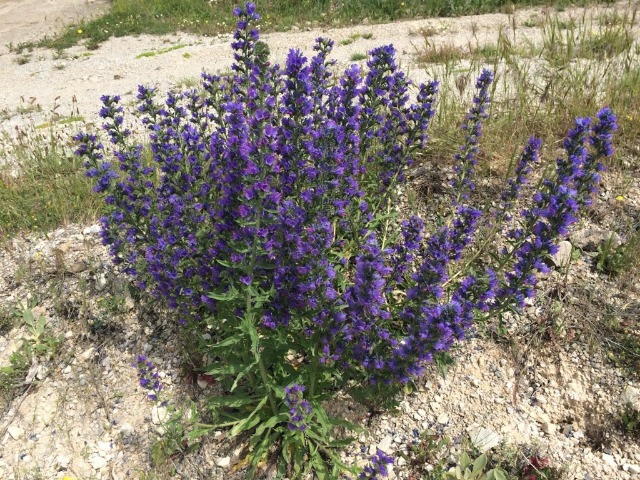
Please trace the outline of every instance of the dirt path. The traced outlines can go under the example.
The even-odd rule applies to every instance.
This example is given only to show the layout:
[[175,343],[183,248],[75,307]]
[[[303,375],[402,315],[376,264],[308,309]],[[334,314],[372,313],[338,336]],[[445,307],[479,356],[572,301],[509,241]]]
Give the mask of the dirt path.
[[106,9],[109,0],[0,0],[0,52],[6,52],[8,43],[16,45],[22,42],[38,40],[46,35],[52,35],[58,31],[65,25],[77,20],[95,15]]
[[[157,85],[161,91],[180,83],[195,85],[203,69],[213,73],[228,69],[231,61],[230,37],[207,38],[184,34],[177,35],[113,38],[92,52],[82,45],[57,53],[43,48],[21,54],[11,53],[4,47],[0,59],[0,130],[13,131],[15,127],[32,121],[36,125],[66,118],[72,115],[95,121],[100,107],[99,97],[104,94],[121,94],[125,103],[133,102],[138,84]],[[532,26],[544,18],[546,12],[541,9],[518,10],[514,16],[496,14],[445,19],[427,19],[377,25],[363,25],[346,28],[317,30],[300,30],[264,35],[263,39],[269,44],[273,59],[281,63],[290,47],[298,47],[310,53],[316,36],[331,37],[336,43],[333,56],[341,66],[350,63],[355,54],[365,54],[374,47],[392,42],[396,48],[401,65],[414,80],[422,81],[429,77],[425,69],[415,65],[416,53],[425,46],[424,32],[429,31],[428,41],[435,45],[453,45],[466,48],[477,45],[495,44],[500,27],[510,28],[515,43],[537,42],[541,40],[541,29]],[[40,6],[39,0],[13,1],[0,0],[2,27],[0,43],[19,42],[35,38],[61,25],[62,21],[95,12],[104,6],[104,0],[81,0],[47,1]],[[581,17],[584,9],[569,10],[561,15]],[[627,2],[615,8],[628,8]],[[591,13],[597,17],[599,10],[593,9]]]

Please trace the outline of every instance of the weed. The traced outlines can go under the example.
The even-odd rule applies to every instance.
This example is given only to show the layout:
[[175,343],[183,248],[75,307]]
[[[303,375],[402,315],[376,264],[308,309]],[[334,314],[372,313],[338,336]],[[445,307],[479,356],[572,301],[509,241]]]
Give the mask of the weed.
[[31,55],[21,55],[17,57],[16,57],[14,61],[19,65],[23,65],[29,63],[31,60]]
[[25,305],[20,305],[12,311],[13,315],[22,319],[23,324],[27,331],[28,336],[22,339],[21,345],[9,356],[9,365],[0,367],[0,399],[8,401],[25,388],[41,373],[39,366],[51,360],[61,344],[62,339],[53,335],[48,327],[46,317],[33,315],[32,302]]
[[[82,161],[74,155],[70,140],[62,135],[47,131],[41,133],[34,128],[23,132],[16,140],[6,136],[0,139],[0,151],[4,151],[10,167],[0,172],[0,202],[3,206],[0,212],[0,236],[7,236],[22,230],[46,230],[71,222],[89,222],[94,221],[101,209],[99,200],[92,195],[91,184],[84,174]],[[59,123],[69,123],[81,121],[81,117],[71,116],[62,119]]]
[[59,117],[49,122],[45,122],[34,127],[38,130],[51,128],[54,125],[64,125],[86,121],[83,116],[73,115],[67,117]]
[[416,61],[421,64],[442,64],[447,65],[457,63],[464,59],[469,57],[469,53],[463,49],[450,44],[445,44],[437,46],[433,43],[425,39],[425,47],[417,53]]
[[350,56],[350,61],[351,61],[355,62],[364,60],[368,58],[369,57],[365,54],[361,53],[355,53]]
[[623,409],[620,414],[619,424],[623,432],[627,434],[636,436],[640,435],[640,412],[634,408],[631,403],[626,403]]
[[[416,430],[414,430],[414,437],[418,437],[408,447],[408,452],[404,453],[400,451],[399,454],[406,460],[413,475],[418,475],[422,476],[428,473],[434,478],[441,478],[445,472],[446,462],[444,459],[446,455],[446,449],[451,442],[449,438],[440,433],[432,433],[427,429],[421,434]],[[428,467],[432,467],[430,473]]]
[[3,335],[8,332],[14,327],[15,323],[15,317],[13,313],[10,309],[6,308],[0,308],[0,335]]
[[[12,51],[21,52],[32,49],[36,46],[63,49],[83,42],[87,48],[93,49],[109,38],[141,34],[168,34],[178,30],[208,36],[230,32],[234,22],[227,2],[196,0],[160,0],[152,2],[141,2],[137,0],[113,0],[107,13],[100,17],[70,25],[59,35],[38,41],[11,46]],[[295,0],[276,0],[260,5],[263,12],[263,28],[270,30],[289,30],[292,25],[309,24],[316,26],[336,26],[357,24],[366,18],[373,22],[387,22],[402,19],[467,15],[500,11],[511,14],[516,6],[545,5],[560,5],[561,0],[517,0],[506,6],[503,0],[476,1],[456,0],[435,0],[427,2],[391,0],[382,2],[378,0],[363,0],[347,2],[336,2],[328,9],[326,2],[302,2]]]
[[180,49],[187,47],[187,44],[179,44],[173,46],[158,50],[150,51],[143,52],[136,56],[136,59],[153,57],[174,51]]

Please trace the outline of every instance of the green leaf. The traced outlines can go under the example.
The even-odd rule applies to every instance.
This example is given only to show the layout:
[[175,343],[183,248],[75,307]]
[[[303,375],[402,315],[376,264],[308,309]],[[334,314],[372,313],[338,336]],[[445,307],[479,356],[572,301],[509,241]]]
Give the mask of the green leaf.
[[311,461],[312,471],[315,473],[319,480],[330,480],[334,477],[331,477],[328,467],[326,463],[322,457],[317,450],[312,453]]
[[233,287],[231,287],[228,292],[222,293],[214,292],[210,292],[206,295],[209,297],[219,301],[224,301],[226,302],[235,300],[240,297],[240,292]]
[[473,466],[473,472],[479,472],[483,471],[486,465],[488,460],[486,454],[482,453],[484,454],[481,455],[474,461]]
[[242,364],[228,364],[226,365],[222,365],[211,368],[205,373],[209,375],[235,375],[247,369],[246,365]]
[[238,408],[255,403],[257,399],[251,397],[246,395],[235,395],[237,396],[226,397],[209,397],[208,402],[210,407],[217,407]]
[[213,345],[207,346],[207,352],[211,352],[213,350],[217,350],[231,346],[241,342],[245,337],[241,334],[236,334],[230,336],[223,340]]
[[256,430],[255,435],[260,435],[268,428],[272,428],[279,424],[279,423],[283,423],[287,421],[288,417],[287,413],[282,413],[276,416],[273,416],[266,421],[261,424]]
[[465,469],[468,467],[467,466],[471,465],[471,460],[468,454],[466,452],[461,455],[459,465],[461,469]]
[[494,468],[496,469],[493,469],[487,473],[487,480],[508,480],[508,476],[506,472],[503,470],[498,468]]
[[238,434],[249,430],[258,424],[261,420],[259,412],[266,403],[268,399],[268,396],[265,396],[258,404],[248,417],[242,420],[237,424],[230,430],[230,436],[233,437],[238,435]]
[[232,268],[232,266],[231,262],[218,259],[216,259],[216,262],[223,266],[228,268]]

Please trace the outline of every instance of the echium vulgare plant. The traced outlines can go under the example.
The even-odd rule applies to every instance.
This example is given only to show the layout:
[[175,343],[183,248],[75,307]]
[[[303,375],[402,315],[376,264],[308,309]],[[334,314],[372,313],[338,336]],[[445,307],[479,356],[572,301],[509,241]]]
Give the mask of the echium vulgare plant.
[[[161,103],[153,89],[139,87],[139,111],[149,135],[149,148],[135,142],[126,126],[118,96],[104,96],[101,114],[114,156],[110,158],[95,134],[78,134],[78,153],[86,159],[87,172],[106,201],[108,214],[101,219],[103,239],[114,259],[139,287],[174,310],[187,335],[209,362],[202,370],[222,384],[226,395],[209,399],[216,426],[229,426],[231,435],[249,432],[248,476],[276,457],[280,474],[299,478],[312,471],[320,478],[336,478],[341,471],[358,469],[341,463],[336,451],[347,440],[337,440],[334,426],[347,424],[328,415],[323,407],[340,392],[390,393],[421,373],[427,363],[464,336],[476,318],[520,307],[533,295],[537,272],[546,272],[545,260],[595,192],[602,158],[611,155],[615,116],[605,107],[593,125],[590,119],[577,119],[564,144],[566,155],[556,161],[556,173],[544,177],[525,210],[514,212],[534,164],[538,163],[541,140],[530,138],[495,210],[483,224],[482,210],[473,205],[474,174],[484,119],[488,118],[492,73],[484,70],[476,82],[477,93],[463,126],[465,141],[455,157],[450,212],[436,225],[427,225],[419,215],[400,215],[398,193],[416,154],[424,148],[438,90],[437,81],[414,86],[397,67],[393,46],[372,49],[365,70],[354,64],[340,74],[328,58],[334,42],[319,37],[310,60],[298,49],[291,49],[283,66],[272,64],[254,26],[259,17],[252,2],[235,11],[238,21],[232,45],[235,61],[229,76],[203,75],[202,89],[169,94]],[[504,248],[489,255],[484,252],[493,245],[475,241],[477,229],[497,224]],[[383,475],[390,460],[385,456],[361,475]]]

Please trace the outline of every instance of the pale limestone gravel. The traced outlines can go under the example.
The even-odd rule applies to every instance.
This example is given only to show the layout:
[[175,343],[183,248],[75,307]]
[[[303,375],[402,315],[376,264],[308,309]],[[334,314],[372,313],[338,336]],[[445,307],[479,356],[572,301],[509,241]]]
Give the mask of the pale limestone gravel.
[[[26,394],[15,400],[0,419],[0,478],[16,479],[35,472],[50,480],[69,475],[79,479],[136,478],[149,468],[149,451],[159,426],[153,423],[163,413],[146,401],[130,364],[140,352],[152,356],[163,372],[167,396],[177,402],[198,392],[175,371],[179,358],[169,333],[160,334],[152,328],[154,319],[139,317],[133,309],[128,310],[122,330],[101,344],[87,334],[86,328],[59,317],[54,310],[56,276],[54,248],[63,251],[68,266],[84,262],[86,269],[62,275],[65,295],[82,301],[81,282],[89,284],[91,309],[104,289],[103,282],[113,288],[115,275],[95,228],[71,226],[44,237],[36,235],[20,237],[0,251],[0,305],[11,305],[36,291],[44,295],[40,310],[55,331],[64,336],[63,352]],[[627,381],[599,352],[588,350],[588,327],[599,320],[587,316],[570,319],[581,341],[526,345],[508,349],[486,340],[471,339],[454,352],[458,363],[443,380],[432,367],[416,391],[404,399],[399,415],[386,414],[373,419],[369,435],[362,435],[345,456],[360,463],[375,446],[394,452],[405,450],[414,439],[413,430],[438,429],[459,441],[481,432],[522,448],[536,446],[556,464],[567,467],[567,480],[634,479],[640,470],[640,445],[615,435],[603,452],[593,448],[588,438],[594,426],[611,425],[620,408],[620,396],[626,387],[638,388],[637,383]],[[61,116],[79,113],[89,122],[96,122],[100,94],[122,94],[126,102],[132,102],[138,84],[152,84],[164,90],[188,79],[197,78],[203,69],[213,73],[230,68],[229,37],[203,38],[182,34],[170,36],[111,39],[94,52],[81,46],[68,50],[66,58],[54,58],[52,51],[35,50],[29,63],[17,65],[17,56],[5,49],[0,52],[0,113],[2,131],[50,121],[54,112]],[[431,41],[459,45],[493,43],[501,25],[516,24],[517,42],[540,41],[540,31],[522,26],[525,21],[546,14],[540,9],[518,11],[514,17],[499,15],[409,21],[385,25],[363,25],[346,28],[265,34],[274,59],[281,62],[290,47],[299,47],[309,54],[315,38],[324,35],[337,41],[333,57],[344,67],[353,53],[363,53],[381,44],[394,43],[402,66],[418,82],[428,75],[414,64],[414,54],[424,43],[419,29],[430,27],[439,32]],[[197,456],[188,457],[179,466],[184,478],[229,478],[226,468],[238,461],[239,449],[216,433]],[[616,286],[593,273],[586,258],[573,264],[569,279],[584,289],[609,293],[614,306],[637,298],[638,292],[617,293]],[[0,365],[4,365],[24,331],[20,329],[0,337]],[[526,320],[511,324],[512,330],[525,329],[544,311],[533,305]],[[356,421],[366,422],[367,413],[348,402],[341,407]],[[17,107],[38,103],[43,112],[26,115],[15,115]],[[392,476],[408,479],[407,463],[398,457]],[[371,40],[360,38],[347,46],[338,44],[354,34],[373,33]],[[545,285],[548,289],[566,280],[558,271]],[[177,46],[182,47],[151,57],[136,58],[145,53]],[[616,202],[602,194],[598,204],[606,209]],[[633,203],[638,201],[638,184],[632,186]],[[582,10],[570,10],[561,15],[582,16]],[[7,11],[8,2],[0,2],[0,14]],[[0,21],[0,39],[7,30]],[[596,18],[601,9],[590,11]]]
[[[176,35],[111,38],[93,52],[79,45],[64,51],[61,57],[49,50],[36,49],[30,55],[30,61],[18,66],[18,54],[9,52],[5,46],[0,46],[0,130],[10,131],[29,122],[41,124],[59,116],[80,115],[90,122],[96,121],[100,106],[99,97],[104,94],[121,94],[125,104],[134,101],[138,84],[157,86],[161,92],[181,83],[197,80],[202,71],[217,73],[227,71],[232,61],[229,35],[207,38],[181,33]],[[420,32],[424,30],[436,32],[427,39],[436,46],[451,45],[464,48],[495,44],[502,28],[516,45],[539,44],[542,40],[541,29],[529,26],[528,22],[544,20],[546,14],[564,19],[573,18],[597,22],[603,12],[628,11],[634,6],[624,1],[607,8],[571,9],[558,13],[548,9],[517,10],[514,15],[496,14],[440,19],[425,19],[373,25],[360,25],[343,28],[308,29],[262,35],[270,48],[272,61],[283,62],[290,48],[299,48],[311,56],[314,40],[320,36],[332,38],[336,43],[332,58],[338,61],[339,69],[348,65],[353,54],[363,54],[380,45],[392,43],[397,50],[399,63],[414,81],[421,82],[431,78],[430,73],[415,64],[416,53],[425,46],[425,38]],[[366,32],[373,35],[370,39],[358,38],[347,46],[339,43]],[[17,115],[18,108],[34,110],[37,105],[41,112],[29,115]],[[159,53],[154,56],[143,56],[151,52]]]

